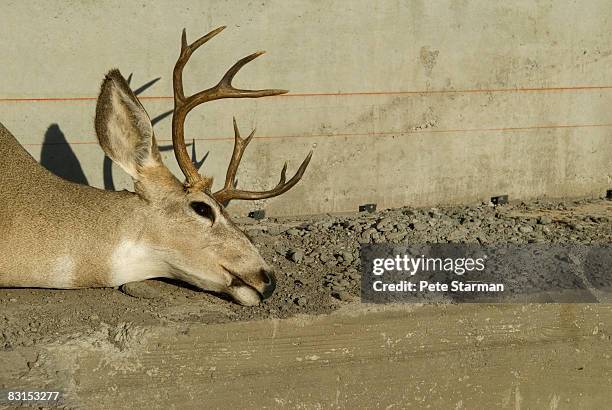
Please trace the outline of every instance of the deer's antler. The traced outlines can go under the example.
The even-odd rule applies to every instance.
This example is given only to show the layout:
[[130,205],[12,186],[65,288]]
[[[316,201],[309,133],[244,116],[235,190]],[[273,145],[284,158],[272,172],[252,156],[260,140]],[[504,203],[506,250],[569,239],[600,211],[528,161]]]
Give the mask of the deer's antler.
[[[242,67],[264,53],[263,51],[256,52],[237,61],[225,74],[217,85],[189,96],[185,96],[182,78],[183,69],[194,51],[218,34],[227,27],[223,26],[212,31],[190,44],[187,43],[185,29],[182,33],[181,48],[180,55],[173,70],[174,109],[172,123],[172,136],[175,155],[181,169],[186,178],[186,188],[192,190],[204,190],[209,191],[212,185],[212,178],[200,175],[190,158],[186,149],[184,133],[184,125],[187,114],[195,107],[206,102],[226,98],[255,98],[285,94],[287,90],[275,89],[253,90],[246,90],[233,87],[231,83],[234,77]],[[228,170],[225,187],[213,195],[221,203],[226,204],[232,199],[260,199],[280,195],[296,184],[303,174],[312,154],[312,151],[302,164],[295,176],[285,183],[286,164],[281,174],[281,181],[277,187],[269,191],[261,192],[248,192],[235,189],[234,177],[243,152],[251,138],[253,133],[246,139],[241,139],[234,119],[235,139],[235,146]]]
[[277,196],[285,192],[294,186],[302,177],[311,159],[313,152],[311,151],[304,160],[293,177],[288,181],[286,181],[286,174],[287,164],[286,161],[281,171],[280,181],[275,188],[265,191],[246,191],[236,189],[236,185],[235,178],[240,161],[245,150],[255,133],[255,128],[246,139],[241,138],[235,117],[233,120],[235,139],[232,156],[227,170],[225,183],[223,188],[212,195],[217,201],[225,206],[233,199],[254,200],[263,199]]

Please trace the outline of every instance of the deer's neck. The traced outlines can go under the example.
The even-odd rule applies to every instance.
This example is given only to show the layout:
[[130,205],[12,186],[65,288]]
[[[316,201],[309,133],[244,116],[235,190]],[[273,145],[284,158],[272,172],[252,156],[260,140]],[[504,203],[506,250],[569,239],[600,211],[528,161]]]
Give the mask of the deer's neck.
[[126,283],[144,280],[159,277],[171,277],[169,266],[164,260],[162,251],[157,250],[145,241],[140,241],[129,238],[125,238],[120,240],[111,252],[109,264],[110,268],[109,277],[109,286],[118,286]]

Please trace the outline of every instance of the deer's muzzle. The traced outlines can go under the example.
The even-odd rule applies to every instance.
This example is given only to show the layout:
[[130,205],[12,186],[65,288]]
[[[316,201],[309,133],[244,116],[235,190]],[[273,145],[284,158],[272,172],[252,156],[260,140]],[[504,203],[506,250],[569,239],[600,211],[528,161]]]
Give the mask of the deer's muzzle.
[[232,280],[229,287],[249,287],[256,291],[260,296],[262,300],[269,298],[273,293],[276,287],[276,278],[272,271],[262,269],[254,275],[250,275],[244,278],[244,279],[226,269],[232,276]]

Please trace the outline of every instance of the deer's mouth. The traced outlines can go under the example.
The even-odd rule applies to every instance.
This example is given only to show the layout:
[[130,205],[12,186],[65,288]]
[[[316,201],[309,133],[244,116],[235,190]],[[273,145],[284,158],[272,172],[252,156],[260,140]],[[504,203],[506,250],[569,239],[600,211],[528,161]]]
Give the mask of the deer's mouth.
[[229,286],[231,288],[246,288],[251,290],[255,292],[259,297],[262,301],[265,297],[259,290],[247,283],[236,274],[223,266],[221,266],[225,271],[227,273],[230,275],[231,279]]

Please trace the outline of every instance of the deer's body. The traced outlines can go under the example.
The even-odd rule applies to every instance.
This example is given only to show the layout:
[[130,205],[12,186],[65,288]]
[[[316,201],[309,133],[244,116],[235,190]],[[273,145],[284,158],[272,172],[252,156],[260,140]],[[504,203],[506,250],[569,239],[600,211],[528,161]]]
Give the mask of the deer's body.
[[[112,192],[70,182],[56,176],[38,164],[17,141],[9,131],[0,124],[0,231],[2,235],[0,242],[0,286],[22,287],[72,288],[121,285],[119,265],[120,245],[145,243],[147,239],[147,225],[138,214],[142,200],[130,191]],[[113,267],[113,253],[117,263]],[[142,277],[133,280],[146,279]]]
[[181,183],[162,162],[149,116],[118,70],[111,70],[104,79],[96,107],[95,129],[101,147],[109,157],[133,178],[135,191],[112,192],[70,182],[57,177],[38,164],[0,123],[0,287],[31,287],[58,288],[109,287],[156,277],[169,277],[182,280],[203,289],[226,293],[242,304],[254,305],[272,294],[275,287],[274,275],[253,244],[231,221],[223,208],[231,199],[262,199],[282,194],[298,182],[310,160],[310,154],[292,179],[285,181],[286,166],[282,170],[280,183],[273,190],[257,192],[236,189],[235,175],[244,150],[252,136],[242,140],[234,119],[235,144],[224,187],[215,193],[211,193],[212,179],[200,175],[186,152],[183,124],[188,113],[199,104],[222,98],[252,98],[282,94],[285,90],[244,90],[233,88],[231,81],[240,68],[263,53],[258,52],[239,60],[214,87],[189,96],[184,95],[181,72],[195,50],[224,29],[220,28],[188,45],[183,31],[181,52],[173,73],[175,104],[172,126],[174,151],[187,182]]

